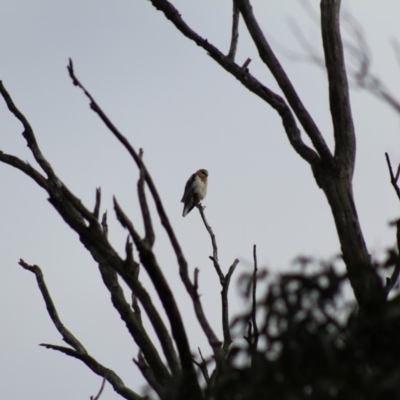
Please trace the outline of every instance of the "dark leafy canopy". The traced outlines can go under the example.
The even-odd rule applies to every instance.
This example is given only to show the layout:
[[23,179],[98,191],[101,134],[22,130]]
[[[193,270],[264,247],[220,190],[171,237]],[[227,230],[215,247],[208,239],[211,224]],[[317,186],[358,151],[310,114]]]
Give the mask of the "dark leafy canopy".
[[[318,272],[301,271],[297,273],[282,274],[270,287],[266,294],[258,303],[258,315],[263,316],[260,320],[259,333],[260,346],[257,352],[253,353],[250,346],[232,348],[229,358],[229,370],[218,378],[214,391],[215,398],[222,400],[235,399],[240,400],[279,399],[395,399],[400,397],[400,348],[398,341],[400,322],[397,315],[389,310],[372,316],[359,314],[354,303],[344,304],[340,293],[344,283],[348,282],[346,276],[337,272],[333,266],[321,266]],[[244,331],[251,320],[251,315],[247,314],[238,319],[237,322]]]

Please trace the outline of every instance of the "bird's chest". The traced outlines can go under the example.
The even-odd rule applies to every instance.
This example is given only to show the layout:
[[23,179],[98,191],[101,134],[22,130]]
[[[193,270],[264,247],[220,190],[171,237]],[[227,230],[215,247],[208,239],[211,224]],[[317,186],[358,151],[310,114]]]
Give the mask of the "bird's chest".
[[207,189],[207,184],[204,182],[199,178],[198,180],[197,178],[194,184],[194,191],[197,196],[199,200],[199,201],[204,199],[206,195]]

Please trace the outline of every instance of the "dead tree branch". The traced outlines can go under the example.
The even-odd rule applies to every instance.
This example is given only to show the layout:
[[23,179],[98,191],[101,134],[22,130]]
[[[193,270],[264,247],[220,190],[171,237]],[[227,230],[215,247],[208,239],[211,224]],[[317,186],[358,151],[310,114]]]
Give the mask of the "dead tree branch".
[[79,342],[71,332],[64,326],[59,317],[56,309],[46,285],[43,274],[39,266],[35,265],[31,265],[27,264],[24,260],[20,259],[19,264],[21,266],[25,269],[31,272],[35,275],[39,289],[45,302],[48,313],[54,325],[58,331],[61,335],[64,341],[77,351],[83,354],[87,354],[87,352],[83,345]]
[[162,400],[163,397],[163,388],[159,383],[155,376],[154,375],[153,370],[151,369],[141,351],[139,351],[138,358],[137,360],[133,359],[133,361],[137,367],[138,367],[141,372],[143,376],[156,393],[157,393]]
[[67,347],[43,343],[41,346],[50,349],[61,352],[66,355],[77,359],[82,361],[86,366],[96,374],[106,379],[110,383],[113,388],[119,395],[128,400],[144,400],[144,398],[137,394],[127,387],[118,375],[113,371],[105,367],[99,363],[92,357],[88,354],[83,354],[73,349]]
[[[255,17],[249,0],[235,0],[241,15],[258,50],[261,59],[268,67],[284,94],[288,103],[281,97],[266,87],[246,70],[242,68],[194,31],[186,24],[178,10],[167,0],[150,0],[154,7],[164,13],[165,17],[172,22],[181,33],[206,51],[218,64],[235,77],[247,88],[266,102],[279,113],[288,138],[294,150],[309,163],[318,186],[324,191],[334,218],[343,256],[354,293],[360,306],[367,307],[371,304],[382,304],[385,300],[382,282],[371,264],[370,256],[364,239],[353,198],[352,181],[355,157],[355,138],[350,107],[346,74],[344,67],[342,47],[339,28],[339,19],[340,0],[321,0],[321,20],[326,64],[332,64],[332,68],[328,65],[331,112],[335,133],[335,156],[334,158],[316,124],[304,106],[285,72],[268,43]],[[303,141],[294,116],[295,114],[315,148],[308,147]]]
[[[283,98],[272,91],[249,73],[247,69],[237,64],[219,50],[208,41],[191,29],[182,18],[178,10],[168,0],[150,0],[153,6],[158,10],[164,13],[165,17],[172,22],[181,33],[206,51],[209,56],[215,60],[218,64],[242,83],[245,87],[265,101],[274,109],[277,111],[280,116],[288,138],[295,151],[305,160],[311,164],[318,163],[319,159],[318,154],[304,143],[301,137],[301,133],[291,110],[287,105]],[[319,140],[319,131],[315,128],[315,124],[307,117],[308,113],[302,113],[302,119],[298,115],[299,120],[306,124],[314,140],[318,145],[319,149],[323,154],[331,155],[325,144]],[[299,110],[305,108],[300,106]],[[307,135],[309,133],[306,128]]]
[[350,103],[349,91],[342,43],[339,23],[340,1],[336,0],[321,0],[321,29],[322,35],[326,69],[328,74],[330,107],[332,120],[334,128],[335,146],[335,158],[344,161],[349,169],[350,176],[353,175],[355,161],[356,141]]
[[232,25],[231,42],[229,51],[228,56],[232,61],[234,61],[236,53],[239,35],[238,31],[239,23],[239,10],[235,1],[236,0],[232,0],[233,5],[232,18]]
[[400,202],[400,189],[397,183],[399,178],[400,172],[400,163],[399,166],[398,166],[396,174],[394,174],[390,159],[388,153],[385,153],[385,156],[388,167],[389,172],[390,176],[390,181],[394,189],[399,200]]
[[108,381],[113,387],[116,392],[126,399],[131,400],[142,400],[143,398],[127,387],[115,372],[103,366],[96,360],[90,356],[84,347],[74,335],[64,326],[59,317],[55,306],[46,285],[42,271],[37,265],[29,265],[22,259],[18,262],[23,268],[31,272],[35,275],[39,289],[45,302],[48,313],[56,328],[62,336],[64,341],[72,347],[72,349],[65,347],[46,344],[42,344],[44,347],[60,351],[68,355],[81,360],[94,372]]
[[311,116],[306,109],[287,75],[275,55],[265,37],[255,17],[251,6],[249,0],[235,0],[235,1],[246,24],[248,30],[256,46],[262,61],[266,64],[278,83],[288,102],[313,144],[319,155],[328,162],[333,159],[331,153],[322,135]]
[[258,269],[257,256],[257,252],[256,245],[254,245],[253,250],[253,255],[254,265],[252,283],[252,307],[251,316],[253,333],[252,344],[252,351],[254,355],[257,350],[259,335],[257,321],[256,316],[257,318],[257,301],[256,297],[257,289],[257,275]]
[[[134,266],[122,260],[107,240],[107,226],[104,213],[101,226],[95,214],[88,210],[76,196],[72,194],[56,175],[46,161],[44,162],[32,130],[30,129],[29,134],[24,135],[29,148],[36,153],[36,157],[41,163],[42,168],[47,170],[47,180],[31,167],[14,156],[0,154],[0,160],[13,166],[24,172],[46,190],[49,195],[49,200],[68,225],[77,232],[81,241],[91,254],[101,268],[109,273],[115,270],[124,280],[140,301],[150,320],[159,339],[166,358],[173,373],[180,373],[180,367],[170,335],[164,324],[149,295],[137,279]],[[156,371],[160,371],[156,374],[161,380],[160,385],[169,374],[149,338],[145,336],[139,324],[130,324],[130,333],[134,336],[134,340],[144,345],[143,352],[148,363]],[[0,83],[0,93],[7,101],[9,105],[26,126],[26,118],[19,112],[14,111],[15,106],[4,86]]]
[[208,257],[213,261],[214,267],[220,280],[220,283],[222,287],[221,295],[222,309],[222,323],[224,339],[223,346],[223,353],[225,357],[228,352],[230,345],[232,342],[230,331],[229,316],[229,307],[228,294],[231,277],[239,261],[238,259],[235,259],[233,263],[229,269],[227,274],[225,276],[221,269],[218,258],[218,249],[216,241],[215,235],[205,216],[204,209],[201,204],[197,204],[196,206],[199,210],[201,217],[206,228],[210,236],[212,245],[213,252],[213,256]]
[[97,395],[96,396],[92,396],[91,395],[90,400],[99,400],[100,397],[103,391],[105,386],[106,380],[107,379],[103,378],[101,386]]
[[[397,260],[393,271],[391,277],[386,279],[385,292],[386,298],[397,282],[400,274],[400,220],[397,220],[395,224],[396,224],[396,238],[398,255],[397,256]],[[390,159],[388,153],[385,153],[385,157],[387,162],[390,178],[391,183],[400,202],[400,189],[397,182],[399,178],[400,172],[400,163],[397,169],[396,175],[394,174]]]
[[211,382],[210,377],[208,371],[207,363],[202,354],[200,348],[198,348],[198,351],[200,356],[201,362],[199,362],[194,359],[193,360],[194,364],[199,368],[204,378],[207,385],[207,387],[209,387]]

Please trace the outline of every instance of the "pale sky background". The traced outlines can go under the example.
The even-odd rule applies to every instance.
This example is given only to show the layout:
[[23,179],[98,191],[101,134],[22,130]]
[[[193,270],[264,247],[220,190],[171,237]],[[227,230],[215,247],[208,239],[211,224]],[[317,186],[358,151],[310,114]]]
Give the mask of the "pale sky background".
[[[147,163],[192,270],[199,266],[203,306],[220,337],[220,286],[210,260],[211,242],[196,210],[183,219],[180,200],[186,180],[197,168],[209,169],[209,190],[205,201],[207,217],[217,236],[221,264],[225,272],[236,257],[241,259],[235,276],[250,270],[253,244],[258,246],[259,264],[275,271],[290,268],[292,259],[301,254],[327,259],[340,252],[332,217],[323,193],[317,188],[308,165],[291,149],[277,113],[242,86],[193,43],[184,37],[146,0],[67,0],[4,0],[0,2],[0,78],[33,127],[42,150],[61,179],[91,209],[94,203],[95,187],[102,186],[103,196],[102,210],[109,210],[110,239],[121,253],[127,234],[114,219],[111,196],[115,195],[140,229],[141,221],[136,198],[137,170],[131,159],[93,113],[82,93],[71,84],[66,68],[69,56],[74,60],[76,73],[106,112],[136,148],[143,147]],[[19,258],[41,266],[61,319],[98,361],[115,370],[129,387],[140,392],[144,381],[131,360],[138,351],[110,302],[93,259],[47,201],[45,192],[19,171],[0,164],[1,271],[0,290],[0,391],[2,399],[87,399],[96,393],[102,380],[79,361],[37,346],[42,343],[64,344],[49,318],[33,275],[17,266]],[[363,230],[371,253],[380,256],[394,241],[394,232],[387,223],[398,216],[398,201],[389,183],[384,154],[387,150],[395,163],[400,161],[399,116],[367,93],[353,89],[351,96],[358,141],[357,165],[354,182],[355,196]],[[283,48],[305,53],[291,29],[293,20],[320,50],[319,29],[296,0],[253,0],[260,23],[300,95],[328,142],[332,144],[332,126],[329,118],[326,75],[318,67],[287,58]],[[362,25],[373,54],[373,70],[400,96],[400,71],[388,41],[400,37],[400,2],[396,0],[344,0],[343,7],[352,13]],[[198,32],[226,52],[230,46],[231,0],[174,0],[184,19]],[[156,250],[162,267],[174,291],[187,324],[193,352],[199,345],[206,354],[209,350],[194,316],[192,305],[179,279],[177,263],[156,217],[157,224]],[[21,134],[22,129],[0,100],[0,149],[33,162]],[[237,59],[240,64],[251,56],[250,70],[271,89],[278,90],[270,74],[256,58],[256,51],[241,23]],[[231,314],[244,310],[234,281],[231,287]],[[101,399],[111,400],[120,398],[108,384]],[[318,12],[318,1],[311,2]]]

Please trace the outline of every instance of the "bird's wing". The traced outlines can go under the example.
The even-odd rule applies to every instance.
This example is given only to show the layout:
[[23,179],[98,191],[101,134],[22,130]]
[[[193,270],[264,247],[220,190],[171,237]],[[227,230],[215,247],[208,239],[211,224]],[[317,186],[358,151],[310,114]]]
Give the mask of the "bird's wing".
[[191,176],[188,180],[185,186],[184,193],[181,202],[185,203],[187,199],[192,193],[196,183],[196,173],[195,173],[191,175]]

